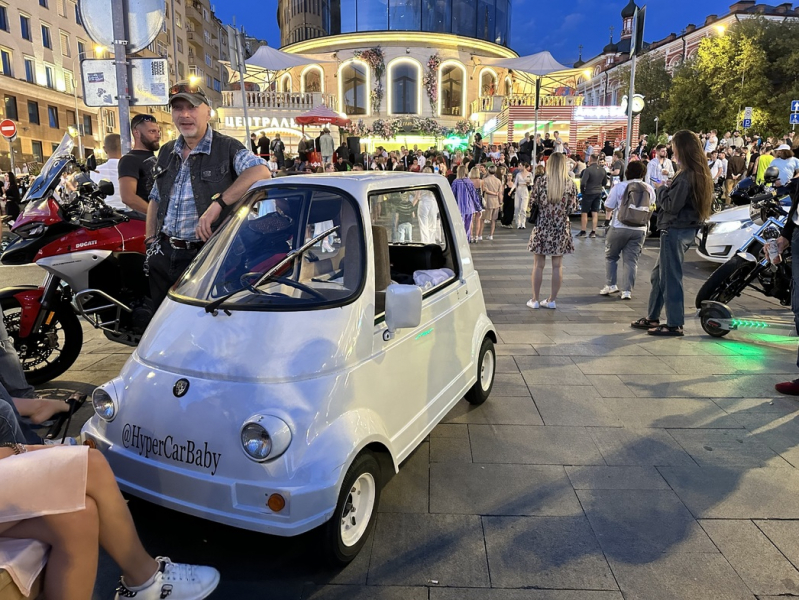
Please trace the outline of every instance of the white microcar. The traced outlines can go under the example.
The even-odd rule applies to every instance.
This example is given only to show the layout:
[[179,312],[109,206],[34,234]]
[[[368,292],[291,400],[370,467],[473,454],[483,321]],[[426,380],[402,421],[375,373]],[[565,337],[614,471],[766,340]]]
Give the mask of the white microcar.
[[173,288],[118,377],[99,387],[93,394],[94,414],[82,431],[106,456],[123,490],[159,505],[231,526],[290,537],[318,527],[328,559],[343,564],[355,558],[373,527],[383,482],[462,398],[476,405],[485,401],[492,388],[496,364],[494,327],[488,316],[459,211],[445,177],[411,173],[367,172],[284,177],[259,182],[240,200],[232,216],[203,249]]

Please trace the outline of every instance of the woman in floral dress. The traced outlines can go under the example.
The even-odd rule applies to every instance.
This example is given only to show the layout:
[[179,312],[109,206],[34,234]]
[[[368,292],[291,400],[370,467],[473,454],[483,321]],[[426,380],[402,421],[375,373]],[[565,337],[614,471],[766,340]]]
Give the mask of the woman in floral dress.
[[[546,174],[535,180],[530,200],[531,207],[537,204],[539,211],[537,222],[534,226],[528,245],[528,250],[534,254],[534,265],[532,273],[532,299],[527,302],[528,308],[537,309],[541,306],[556,309],[556,298],[562,283],[562,263],[563,255],[572,253],[574,249],[570,226],[569,215],[577,210],[578,206],[576,185],[568,175],[567,157],[561,153],[552,153],[546,165]],[[551,256],[552,272],[551,294],[547,299],[540,303],[539,296],[543,278],[543,272],[547,256]]]

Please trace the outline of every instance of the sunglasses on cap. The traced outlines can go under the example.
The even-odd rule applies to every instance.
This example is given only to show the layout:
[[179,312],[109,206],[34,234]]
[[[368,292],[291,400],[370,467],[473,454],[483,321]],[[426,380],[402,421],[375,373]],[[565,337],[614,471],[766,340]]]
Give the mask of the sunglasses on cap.
[[205,94],[201,87],[197,84],[193,84],[188,82],[180,82],[173,85],[170,89],[170,95],[183,94],[199,94],[205,96]]
[[131,123],[131,127],[135,127],[144,122],[157,123],[157,121],[155,117],[151,115],[147,114],[141,114],[133,117]]

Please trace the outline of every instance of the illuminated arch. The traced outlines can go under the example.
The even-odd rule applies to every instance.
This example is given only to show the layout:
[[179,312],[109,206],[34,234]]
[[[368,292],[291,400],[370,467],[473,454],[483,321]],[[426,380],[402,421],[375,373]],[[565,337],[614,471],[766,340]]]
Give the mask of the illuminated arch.
[[325,82],[324,71],[321,66],[312,64],[307,66],[301,71],[300,80],[300,91],[303,93],[307,91],[306,76],[311,72],[319,72],[320,88],[318,91],[324,93],[325,89]]
[[[467,96],[466,92],[467,72],[466,67],[460,62],[456,60],[446,60],[439,65],[438,76],[438,112],[439,116],[458,116],[462,118],[466,118],[466,104]],[[443,106],[442,100],[445,95],[443,76],[444,72],[449,67],[453,67],[461,72],[461,99],[460,106],[451,106],[452,111],[445,114],[442,112]],[[453,110],[457,107],[457,111]]]
[[[387,66],[387,88],[388,100],[387,107],[389,115],[398,114],[421,114],[422,109],[423,67],[418,60],[408,57],[398,57],[389,62]],[[415,86],[416,108],[416,112],[401,112],[395,113],[393,109],[394,79],[392,71],[398,64],[409,64],[415,67],[416,71],[416,82]]]
[[279,82],[278,90],[281,92],[292,92],[293,82],[290,73],[286,73],[280,77]]
[[494,94],[499,93],[499,78],[497,72],[490,67],[485,67],[480,71],[479,80],[478,78],[479,85],[478,96],[489,95],[485,89],[490,86],[490,82],[485,81],[486,77],[490,77],[494,85]]
[[[342,62],[339,66],[337,73],[338,85],[339,106],[340,110],[346,114],[350,114],[368,116],[371,114],[370,98],[371,90],[371,71],[367,63],[361,59],[353,58]],[[364,113],[358,112],[347,113],[347,104],[345,100],[344,86],[347,84],[344,80],[344,70],[354,64],[356,64],[364,70],[364,78],[363,85],[365,86],[364,103]],[[357,100],[357,96],[353,99]]]
[[507,96],[513,95],[513,84],[512,79],[510,75],[507,75],[504,80],[505,88],[504,92],[505,92],[506,97]]

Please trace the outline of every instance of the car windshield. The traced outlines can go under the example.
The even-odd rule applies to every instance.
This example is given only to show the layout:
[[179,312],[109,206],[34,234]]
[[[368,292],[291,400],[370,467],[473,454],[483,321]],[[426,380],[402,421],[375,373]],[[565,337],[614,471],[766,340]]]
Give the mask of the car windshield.
[[55,149],[27,192],[23,201],[32,201],[45,199],[50,190],[53,188],[66,162],[70,161],[73,158],[71,154],[74,147],[74,140],[67,134],[65,134],[59,146]]
[[197,258],[183,275],[170,294],[178,301],[209,304],[229,296],[221,305],[220,309],[265,310],[298,310],[329,305],[339,306],[354,298],[362,287],[364,274],[364,239],[359,207],[351,197],[335,189],[318,186],[285,186],[266,187],[251,192],[240,204],[222,228],[203,248]]

